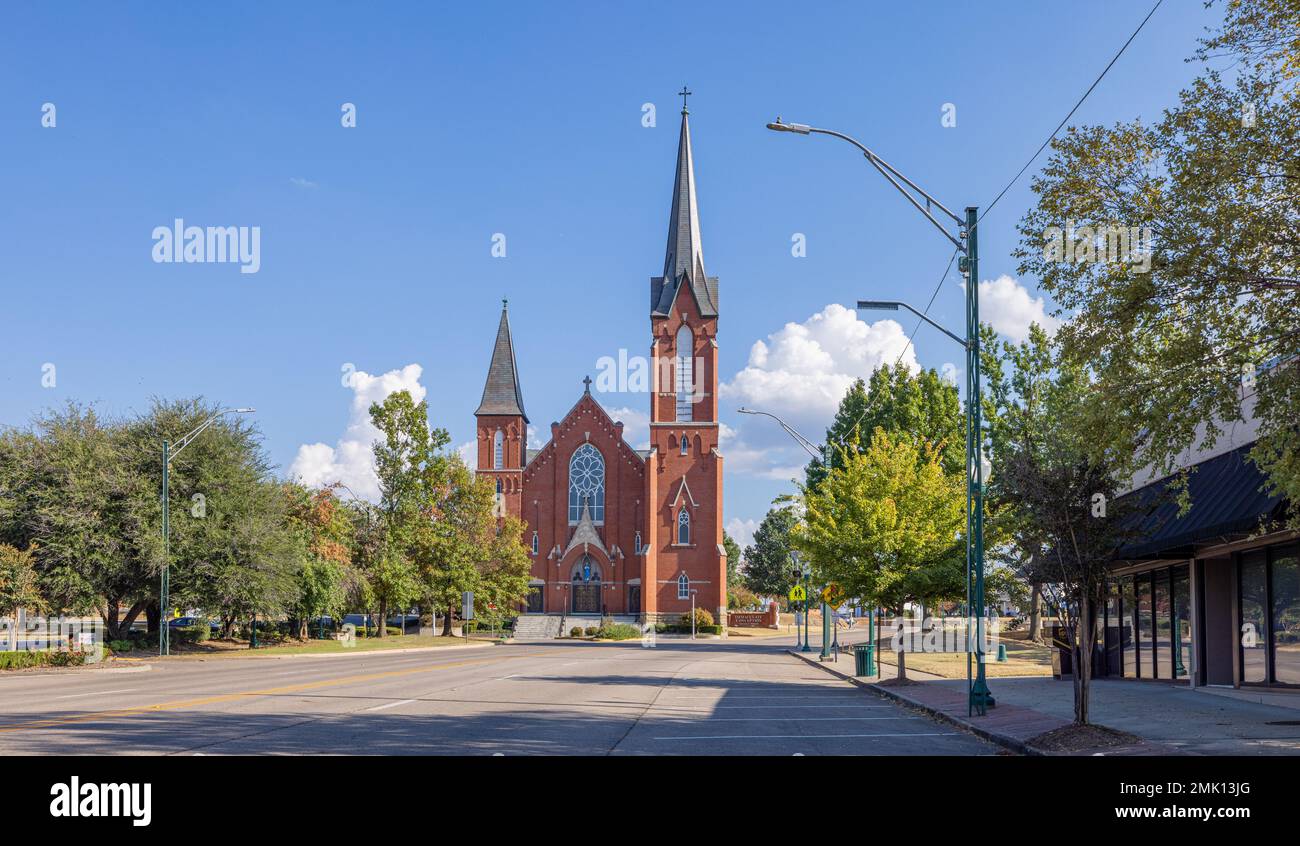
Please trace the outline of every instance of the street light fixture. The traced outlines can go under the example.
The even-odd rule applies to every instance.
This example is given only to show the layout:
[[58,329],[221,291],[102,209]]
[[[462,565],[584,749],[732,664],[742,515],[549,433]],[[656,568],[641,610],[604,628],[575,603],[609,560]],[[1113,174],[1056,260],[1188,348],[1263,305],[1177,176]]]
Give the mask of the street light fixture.
[[[960,343],[966,350],[966,401],[967,407],[966,448],[967,500],[967,618],[976,608],[975,677],[971,678],[971,647],[968,627],[967,647],[968,661],[968,714],[985,714],[995,703],[986,682],[984,643],[984,613],[983,469],[980,452],[982,430],[978,292],[978,208],[973,206],[966,207],[964,218],[957,215],[856,139],[840,132],[800,124],[784,123],[779,116],[775,122],[767,124],[769,130],[805,135],[824,134],[846,141],[861,151],[871,165],[883,176],[954,245],[960,256],[958,268],[966,279],[966,335],[965,340],[945,329],[909,305],[898,301],[859,301],[858,308],[896,310],[906,308]],[[934,215],[935,209],[957,225],[956,237]]]
[[[200,434],[225,414],[238,413],[253,413],[255,409],[248,407],[238,407],[219,410],[176,442],[175,450],[165,438],[162,447],[162,530],[164,542],[163,564],[160,582],[160,597],[159,614],[160,620],[159,643],[159,656],[170,655],[170,645],[169,641],[170,623],[166,610],[169,605],[169,568],[170,564],[169,541],[169,466],[171,461]],[[256,637],[256,628],[254,624],[253,634],[254,642]]]

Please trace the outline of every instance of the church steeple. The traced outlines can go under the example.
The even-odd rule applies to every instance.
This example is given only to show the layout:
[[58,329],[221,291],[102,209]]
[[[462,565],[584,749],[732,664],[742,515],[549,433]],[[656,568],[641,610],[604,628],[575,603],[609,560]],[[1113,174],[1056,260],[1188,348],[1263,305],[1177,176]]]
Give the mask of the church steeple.
[[[651,305],[653,315],[667,314],[683,282],[691,287],[703,315],[717,316],[716,279],[707,278],[704,268],[698,206],[689,123],[689,112],[684,103],[683,107],[663,275],[653,280]],[[683,89],[683,97],[689,93]]]
[[475,416],[494,415],[520,416],[525,424],[529,422],[524,410],[508,316],[508,302],[504,300],[494,348],[480,405],[475,412]]

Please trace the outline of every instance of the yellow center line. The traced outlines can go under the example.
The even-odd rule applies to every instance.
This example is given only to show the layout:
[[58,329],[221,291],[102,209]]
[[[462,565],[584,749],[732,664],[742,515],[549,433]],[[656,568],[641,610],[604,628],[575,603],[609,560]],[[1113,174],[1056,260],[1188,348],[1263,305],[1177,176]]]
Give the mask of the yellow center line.
[[429,672],[437,670],[518,660],[527,656],[511,656],[497,658],[470,660],[440,664],[431,666],[356,675],[243,692],[218,695],[195,699],[183,700],[129,708],[87,713],[73,716],[53,718],[4,725],[0,725],[0,733],[59,726],[69,724],[173,710],[240,700],[254,697],[278,695],[333,686],[364,682]]

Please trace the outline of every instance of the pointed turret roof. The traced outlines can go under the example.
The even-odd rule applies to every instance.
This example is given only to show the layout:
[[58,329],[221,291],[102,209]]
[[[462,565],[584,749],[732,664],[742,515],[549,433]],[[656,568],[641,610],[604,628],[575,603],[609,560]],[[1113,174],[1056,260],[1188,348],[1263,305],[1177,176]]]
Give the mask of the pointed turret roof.
[[679,290],[683,283],[690,285],[704,316],[717,316],[717,280],[706,276],[703,261],[699,217],[688,116],[689,112],[684,106],[682,117],[664,268],[662,277],[655,278],[652,287],[652,313],[665,316],[670,310]]
[[508,304],[504,299],[497,336],[481,401],[474,415],[517,415],[523,417],[525,423],[529,422],[524,410],[508,316]]

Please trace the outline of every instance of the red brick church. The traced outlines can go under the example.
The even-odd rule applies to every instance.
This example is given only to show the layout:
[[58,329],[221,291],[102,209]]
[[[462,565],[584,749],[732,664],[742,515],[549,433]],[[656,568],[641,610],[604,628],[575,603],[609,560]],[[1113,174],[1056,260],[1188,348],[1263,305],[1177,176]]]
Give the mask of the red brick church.
[[623,438],[623,423],[613,420],[590,392],[590,383],[559,422],[550,423],[550,440],[537,450],[527,448],[528,423],[507,311],[503,308],[483,394],[477,412],[477,472],[496,477],[500,507],[524,520],[533,563],[526,613],[558,615],[634,615],[645,621],[675,618],[695,606],[709,610],[719,623],[725,623],[726,571],[722,517],[722,457],[719,452],[717,338],[719,279],[705,276],[687,110],[683,108],[663,274],[650,279],[650,447],[636,450]]

